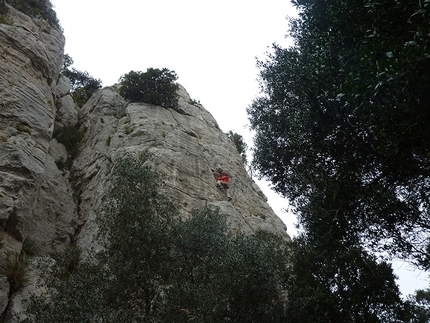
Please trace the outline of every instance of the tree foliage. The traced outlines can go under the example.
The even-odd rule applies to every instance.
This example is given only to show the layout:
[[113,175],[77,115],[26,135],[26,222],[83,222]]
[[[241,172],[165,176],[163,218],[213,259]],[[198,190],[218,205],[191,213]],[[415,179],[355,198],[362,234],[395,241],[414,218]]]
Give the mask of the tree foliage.
[[70,125],[66,125],[62,127],[54,127],[53,137],[56,138],[59,143],[63,144],[66,149],[71,160],[75,159],[79,155],[81,147],[82,140],[84,137],[85,131],[81,128],[80,128],[78,124],[74,124]]
[[300,11],[298,19],[292,21],[290,33],[296,44],[291,48],[281,48],[275,45],[267,60],[260,62],[262,95],[254,101],[248,110],[252,128],[256,131],[254,165],[262,175],[271,179],[277,191],[288,197],[295,206],[300,222],[305,230],[326,243],[337,241],[352,245],[359,243],[405,258],[426,269],[430,267],[429,249],[430,159],[430,108],[427,94],[430,90],[430,58],[428,51],[430,26],[429,3],[416,1],[378,1],[374,0],[334,1],[299,0],[295,2]]
[[133,102],[143,102],[162,106],[168,108],[176,108],[178,103],[177,94],[178,85],[174,83],[178,78],[175,72],[165,68],[161,69],[153,68],[148,68],[146,72],[139,72],[131,71],[120,78],[120,82],[121,86],[119,92],[124,98]]
[[53,8],[50,0],[2,0],[0,3],[0,14],[3,14],[2,11],[3,8],[7,8],[4,5],[5,2],[17,9],[28,15],[45,19],[48,23],[52,26],[60,27],[59,21]]
[[170,237],[169,233],[173,220],[177,215],[177,209],[159,189],[161,182],[160,174],[155,173],[146,163],[145,158],[135,159],[127,157],[117,162],[115,169],[115,178],[101,223],[102,235],[107,243],[106,252],[103,256],[103,261],[107,263],[109,271],[114,278],[110,283],[111,290],[107,292],[108,298],[112,298],[115,310],[109,315],[116,318],[113,322],[123,320],[131,322],[135,320],[142,321],[142,317],[148,317],[156,312],[157,300],[169,281],[171,267],[168,266],[170,255],[169,245]]
[[400,294],[391,265],[378,259],[359,246],[338,246],[335,250],[316,244],[304,234],[294,239],[290,259],[291,263],[288,286],[288,293],[289,299],[287,316],[293,322],[299,323],[312,322],[319,323],[334,322],[338,323],[361,322],[365,323],[410,322],[418,308],[414,308],[400,298]]
[[[196,210],[186,219],[178,218],[178,209],[163,192],[162,179],[146,162],[145,158],[134,158],[127,156],[115,163],[113,184],[100,221],[100,237],[105,250],[94,255],[92,260],[80,260],[79,249],[71,249],[56,256],[56,262],[44,271],[50,274],[47,284],[52,295],[33,296],[30,302],[28,322],[167,322],[281,322],[285,321],[284,296],[286,281],[286,263],[287,247],[284,239],[264,232],[258,232],[252,237],[228,230],[226,219],[213,209]],[[51,297],[55,302],[48,302]]]
[[71,94],[74,100],[79,107],[82,107],[91,97],[97,90],[101,88],[102,84],[101,80],[93,78],[87,71],[83,72],[70,67],[74,62],[70,56],[66,54],[64,58],[64,61],[61,73],[70,80],[71,84]]
[[230,130],[230,131],[226,133],[230,140],[232,140],[236,147],[236,148],[242,159],[243,164],[246,165],[247,163],[247,156],[246,154],[248,146],[247,145],[244,139],[241,135]]
[[[210,210],[195,212],[192,217],[176,228],[174,237],[176,242],[174,255],[178,262],[178,266],[174,273],[173,285],[167,290],[167,298],[170,304],[165,322],[174,317],[176,322],[186,322],[193,320],[200,322],[281,322],[285,321],[284,298],[286,279],[287,251],[285,241],[281,238],[262,231],[257,232],[255,236],[246,236],[242,234],[233,234],[227,227],[225,218]],[[177,309],[187,309],[182,311]]]
[[285,49],[275,45],[265,61],[258,61],[262,93],[248,109],[252,129],[256,132],[253,166],[264,176],[271,180],[276,190],[291,201],[304,233],[293,243],[292,264],[293,275],[289,283],[290,298],[288,314],[299,322],[414,322],[426,309],[417,310],[419,303],[400,302],[391,268],[371,254],[369,250],[404,258],[425,269],[430,267],[429,247],[430,159],[430,105],[427,94],[430,89],[430,56],[428,52],[430,25],[430,2],[358,0],[348,1],[294,0],[299,10],[299,18],[291,20],[290,36],[294,39],[294,46]]
[[413,318],[413,322],[420,323],[428,323],[430,320],[430,289],[422,289],[415,291],[415,295],[409,295],[408,298],[409,306],[415,309]]
[[6,5],[6,1],[4,0],[0,0],[0,15],[4,16],[7,15],[8,11],[8,7]]

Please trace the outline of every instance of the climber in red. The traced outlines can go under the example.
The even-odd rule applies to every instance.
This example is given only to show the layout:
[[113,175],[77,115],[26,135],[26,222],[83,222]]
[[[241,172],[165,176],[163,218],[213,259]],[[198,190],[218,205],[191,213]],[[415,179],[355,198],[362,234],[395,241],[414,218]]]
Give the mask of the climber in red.
[[228,201],[231,201],[232,199],[229,193],[230,179],[230,175],[222,170],[223,169],[219,168],[216,171],[212,169],[214,177],[216,180],[216,184],[217,188],[224,189],[228,199]]

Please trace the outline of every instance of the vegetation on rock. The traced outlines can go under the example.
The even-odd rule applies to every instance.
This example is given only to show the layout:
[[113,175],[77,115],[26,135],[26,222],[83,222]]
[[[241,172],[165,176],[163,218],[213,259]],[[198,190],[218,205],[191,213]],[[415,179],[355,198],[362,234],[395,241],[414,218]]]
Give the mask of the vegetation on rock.
[[247,145],[244,139],[241,135],[230,130],[230,131],[225,134],[232,140],[236,147],[236,148],[242,159],[243,164],[246,165],[247,163],[247,156],[246,154],[248,146]]
[[71,83],[71,94],[76,104],[81,107],[86,103],[97,90],[101,88],[102,84],[101,80],[93,78],[88,72],[82,72],[73,68],[70,69],[70,67],[74,62],[70,56],[66,54],[64,58],[64,62],[63,66],[61,70],[61,74],[68,78]]
[[10,23],[9,19],[6,17],[8,13],[8,7],[6,5],[6,1],[4,0],[0,0],[0,24],[3,23]]
[[153,68],[148,68],[146,72],[139,72],[131,71],[120,78],[120,84],[121,86],[119,90],[120,95],[132,102],[142,102],[162,106],[168,108],[176,108],[178,104],[178,98],[176,92],[178,88],[178,85],[174,83],[178,78],[175,72],[165,68],[161,69]]
[[71,125],[66,125],[62,127],[58,127],[54,128],[53,137],[57,139],[58,142],[64,145],[68,153],[71,160],[75,159],[78,155],[80,151],[82,140],[84,136],[84,129],[80,128],[78,124],[69,124]]
[[[9,295],[13,295],[25,286],[28,281],[28,272],[29,258],[33,257],[37,255],[38,249],[34,242],[30,239],[26,239],[22,244],[22,248],[20,254],[15,254],[9,251],[5,251],[4,258],[2,258],[6,260],[4,264],[0,267],[0,276],[5,276],[10,286]],[[4,246],[4,242],[0,237],[0,251]],[[4,318],[1,314],[0,316],[0,321]]]
[[56,12],[53,10],[51,2],[48,0],[30,0],[32,1],[24,0],[0,0],[0,16],[4,16],[7,15],[7,10],[6,3],[21,11],[26,14],[30,16],[39,17],[45,20],[52,26],[60,27],[59,21],[57,17]]

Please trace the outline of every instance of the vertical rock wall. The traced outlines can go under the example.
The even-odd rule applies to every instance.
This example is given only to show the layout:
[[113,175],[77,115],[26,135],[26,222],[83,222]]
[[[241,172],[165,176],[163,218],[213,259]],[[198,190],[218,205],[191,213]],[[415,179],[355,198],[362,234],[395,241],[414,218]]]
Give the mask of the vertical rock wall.
[[[8,18],[12,24],[0,24],[0,237],[4,245],[0,250],[0,272],[3,272],[22,257],[26,247],[36,246],[38,254],[42,255],[51,252],[54,246],[67,246],[77,226],[77,211],[67,175],[58,169],[55,160],[66,154],[63,146],[59,145],[52,138],[56,116],[60,110],[74,111],[77,120],[77,111],[74,105],[70,106],[63,105],[59,108],[55,105],[67,100],[70,87],[68,80],[58,77],[63,58],[64,37],[61,31],[50,26],[43,20],[29,17],[9,6]],[[5,309],[14,305],[9,301],[12,296],[8,279],[0,274],[0,317]]]
[[[212,206],[220,208],[220,213],[227,216],[231,226],[249,233],[261,229],[280,234],[286,235],[286,228],[282,221],[277,217],[267,203],[263,193],[248,175],[234,144],[220,129],[211,114],[199,104],[193,104],[187,91],[180,85],[178,109],[170,109],[143,103],[127,103],[119,95],[115,87],[105,88],[91,98],[81,111],[82,123],[86,129],[85,146],[73,166],[80,181],[78,185],[81,198],[80,215],[85,223],[79,236],[80,245],[86,246],[90,245],[96,230],[95,220],[108,187],[112,161],[126,154],[138,155],[144,153],[148,155],[153,167],[164,175],[165,183],[164,187],[185,216],[194,208],[200,208],[204,206]],[[212,169],[221,168],[233,176],[229,190],[233,201],[228,201],[225,192],[217,188]]]

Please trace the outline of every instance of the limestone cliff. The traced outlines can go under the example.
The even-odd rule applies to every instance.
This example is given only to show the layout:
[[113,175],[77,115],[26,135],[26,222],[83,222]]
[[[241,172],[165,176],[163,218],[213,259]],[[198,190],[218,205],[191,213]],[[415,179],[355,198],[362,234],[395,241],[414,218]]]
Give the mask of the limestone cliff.
[[[268,205],[262,192],[245,171],[240,156],[231,140],[223,133],[210,113],[193,101],[183,87],[179,87],[179,108],[174,110],[148,104],[128,103],[119,94],[115,86],[105,88],[96,93],[83,108],[78,109],[70,95],[70,82],[59,74],[63,58],[64,40],[62,33],[42,20],[31,18],[10,7],[11,24],[0,24],[0,235],[4,245],[0,250],[0,272],[4,273],[9,264],[26,252],[26,245],[36,246],[37,256],[48,255],[54,250],[62,249],[74,241],[85,250],[95,246],[94,236],[97,231],[96,219],[109,186],[113,160],[126,153],[136,154],[147,153],[154,168],[164,175],[166,188],[185,216],[194,208],[209,205],[219,207],[220,213],[227,216],[231,226],[249,233],[259,228],[287,236],[285,226]],[[18,291],[12,290],[5,275],[0,275],[0,316],[7,312],[12,321],[22,309],[22,299],[28,296],[29,291],[36,289],[37,272],[32,270],[30,265],[26,285]],[[54,127],[78,123],[85,132],[81,153],[75,160],[70,171],[62,167],[61,162],[68,158],[67,151],[54,137]],[[216,188],[211,169],[221,167],[232,175],[231,193],[232,201],[228,201],[223,191]]]
[[[86,128],[85,145],[80,155],[74,162],[74,173],[79,179],[77,186],[81,200],[79,214],[84,224],[78,240],[85,245],[89,244],[89,238],[94,232],[94,219],[105,195],[108,184],[112,160],[127,153],[136,155],[142,152],[148,153],[155,168],[164,175],[166,187],[184,214],[195,208],[210,205],[219,207],[221,214],[227,215],[231,225],[247,232],[260,228],[285,235],[285,226],[266,203],[263,194],[245,171],[241,158],[232,142],[219,128],[212,116],[200,104],[193,104],[187,92],[180,85],[179,96],[179,109],[174,110],[148,104],[136,103],[127,104],[114,87],[105,88],[93,96],[80,112],[82,125]],[[221,167],[232,175],[231,193],[232,201],[228,202],[225,192],[216,188],[215,182],[211,169]]]

